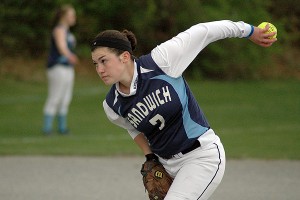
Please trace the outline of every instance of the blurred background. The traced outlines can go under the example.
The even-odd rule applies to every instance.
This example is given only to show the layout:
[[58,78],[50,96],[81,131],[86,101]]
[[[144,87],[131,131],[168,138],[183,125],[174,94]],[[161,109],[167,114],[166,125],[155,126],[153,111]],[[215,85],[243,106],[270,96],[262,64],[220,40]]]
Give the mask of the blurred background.
[[[300,147],[295,141],[299,141],[300,123],[300,8],[296,0],[254,0],[250,1],[228,0],[193,0],[185,1],[163,0],[92,0],[88,1],[78,0],[2,0],[0,6],[0,155],[25,155],[29,154],[66,155],[124,155],[140,154],[126,132],[109,123],[102,109],[102,102],[108,89],[98,79],[90,58],[89,43],[97,33],[105,29],[132,30],[138,38],[138,47],[135,53],[138,56],[147,53],[155,46],[197,23],[227,19],[234,21],[243,21],[256,26],[264,21],[273,23],[278,29],[278,41],[270,48],[260,48],[246,39],[228,39],[211,44],[201,52],[185,73],[185,77],[190,81],[191,87],[213,127],[219,132],[228,150],[228,156],[234,158],[259,158],[300,159]],[[49,50],[52,18],[56,8],[65,3],[73,4],[77,13],[77,25],[71,29],[78,41],[76,52],[81,62],[76,67],[76,76],[73,101],[70,107],[70,126],[72,133],[69,137],[44,137],[41,132],[42,110],[47,91],[46,62]]]
[[48,50],[52,19],[55,9],[64,3],[70,3],[76,8],[78,20],[74,32],[78,41],[77,53],[84,59],[91,59],[88,45],[90,40],[99,32],[106,29],[130,29],[136,34],[139,43],[136,55],[148,52],[158,44],[197,23],[217,20],[228,19],[235,21],[243,21],[257,26],[263,21],[273,22],[278,30],[278,43],[268,50],[249,44],[247,40],[242,41],[235,39],[222,41],[211,45],[202,52],[202,56],[194,61],[187,73],[191,76],[213,79],[233,80],[240,79],[300,78],[299,70],[300,24],[300,8],[295,0],[268,0],[264,1],[254,0],[241,3],[237,0],[212,0],[208,1],[200,0],[179,1],[165,0],[145,0],[141,1],[131,0],[120,1],[116,0],[93,0],[89,1],[73,0],[66,1],[62,0],[45,0],[41,1],[35,0],[3,0],[0,7],[1,11],[0,21],[1,39],[0,43],[1,61],[1,76],[11,73],[15,69],[4,67],[3,62],[13,60],[43,60]]

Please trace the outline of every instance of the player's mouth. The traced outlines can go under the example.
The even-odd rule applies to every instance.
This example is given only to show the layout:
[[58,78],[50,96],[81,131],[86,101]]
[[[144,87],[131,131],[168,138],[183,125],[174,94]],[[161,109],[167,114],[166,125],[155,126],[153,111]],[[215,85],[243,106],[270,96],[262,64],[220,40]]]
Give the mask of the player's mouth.
[[110,77],[107,75],[105,76],[101,76],[102,81],[106,83],[109,82]]

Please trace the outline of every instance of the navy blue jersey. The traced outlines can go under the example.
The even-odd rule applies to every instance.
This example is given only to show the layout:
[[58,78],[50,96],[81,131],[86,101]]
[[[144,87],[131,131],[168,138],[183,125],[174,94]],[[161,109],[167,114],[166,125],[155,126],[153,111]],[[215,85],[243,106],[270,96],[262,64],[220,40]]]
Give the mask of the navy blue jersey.
[[133,127],[144,134],[148,140],[152,151],[160,156],[164,157],[174,155],[191,146],[196,139],[210,128],[209,124],[206,119],[197,102],[183,77],[173,78],[164,73],[153,60],[150,54],[149,54],[136,59],[138,76],[136,84],[137,90],[135,95],[126,97],[119,95],[115,85],[113,85],[106,98],[107,105],[116,113],[129,121]]
[[[65,56],[60,54],[59,50],[58,49],[54,38],[52,34],[51,39],[51,43],[47,66],[49,68],[57,64],[59,64],[67,66],[72,66],[71,64]],[[72,33],[68,30],[65,31],[67,31],[65,41],[66,39],[68,49],[72,52],[74,52],[75,44],[75,38]]]

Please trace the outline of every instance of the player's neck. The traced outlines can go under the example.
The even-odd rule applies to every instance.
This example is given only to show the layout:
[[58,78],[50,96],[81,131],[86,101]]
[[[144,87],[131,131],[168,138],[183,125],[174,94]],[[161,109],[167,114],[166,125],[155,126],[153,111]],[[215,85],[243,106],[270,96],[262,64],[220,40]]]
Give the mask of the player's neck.
[[122,81],[119,82],[119,85],[120,91],[124,93],[124,94],[128,94],[130,93],[130,89],[133,78],[134,72],[134,62],[130,62],[128,66],[127,67],[128,70],[126,70]]
[[70,26],[69,25],[65,20],[60,20],[58,24],[60,26],[62,26],[66,28],[67,29],[69,29]]

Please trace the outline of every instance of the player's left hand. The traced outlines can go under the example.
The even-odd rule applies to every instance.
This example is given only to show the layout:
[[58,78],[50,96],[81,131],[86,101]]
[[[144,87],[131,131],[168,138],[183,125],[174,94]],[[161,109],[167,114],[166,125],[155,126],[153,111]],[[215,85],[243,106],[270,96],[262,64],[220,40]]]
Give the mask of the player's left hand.
[[273,43],[277,41],[277,38],[270,38],[276,34],[276,32],[271,33],[267,33],[268,29],[269,29],[269,25],[268,25],[263,29],[256,27],[254,27],[254,31],[252,35],[248,38],[254,43],[263,47],[270,47]]
[[162,164],[158,161],[158,157],[156,155],[152,154],[147,154],[149,155],[146,155],[147,160],[146,161],[142,166],[141,173],[143,177],[143,183],[145,187],[145,188],[148,192],[149,199],[152,200],[163,200],[165,197],[173,181],[173,180],[169,174],[167,173]]

